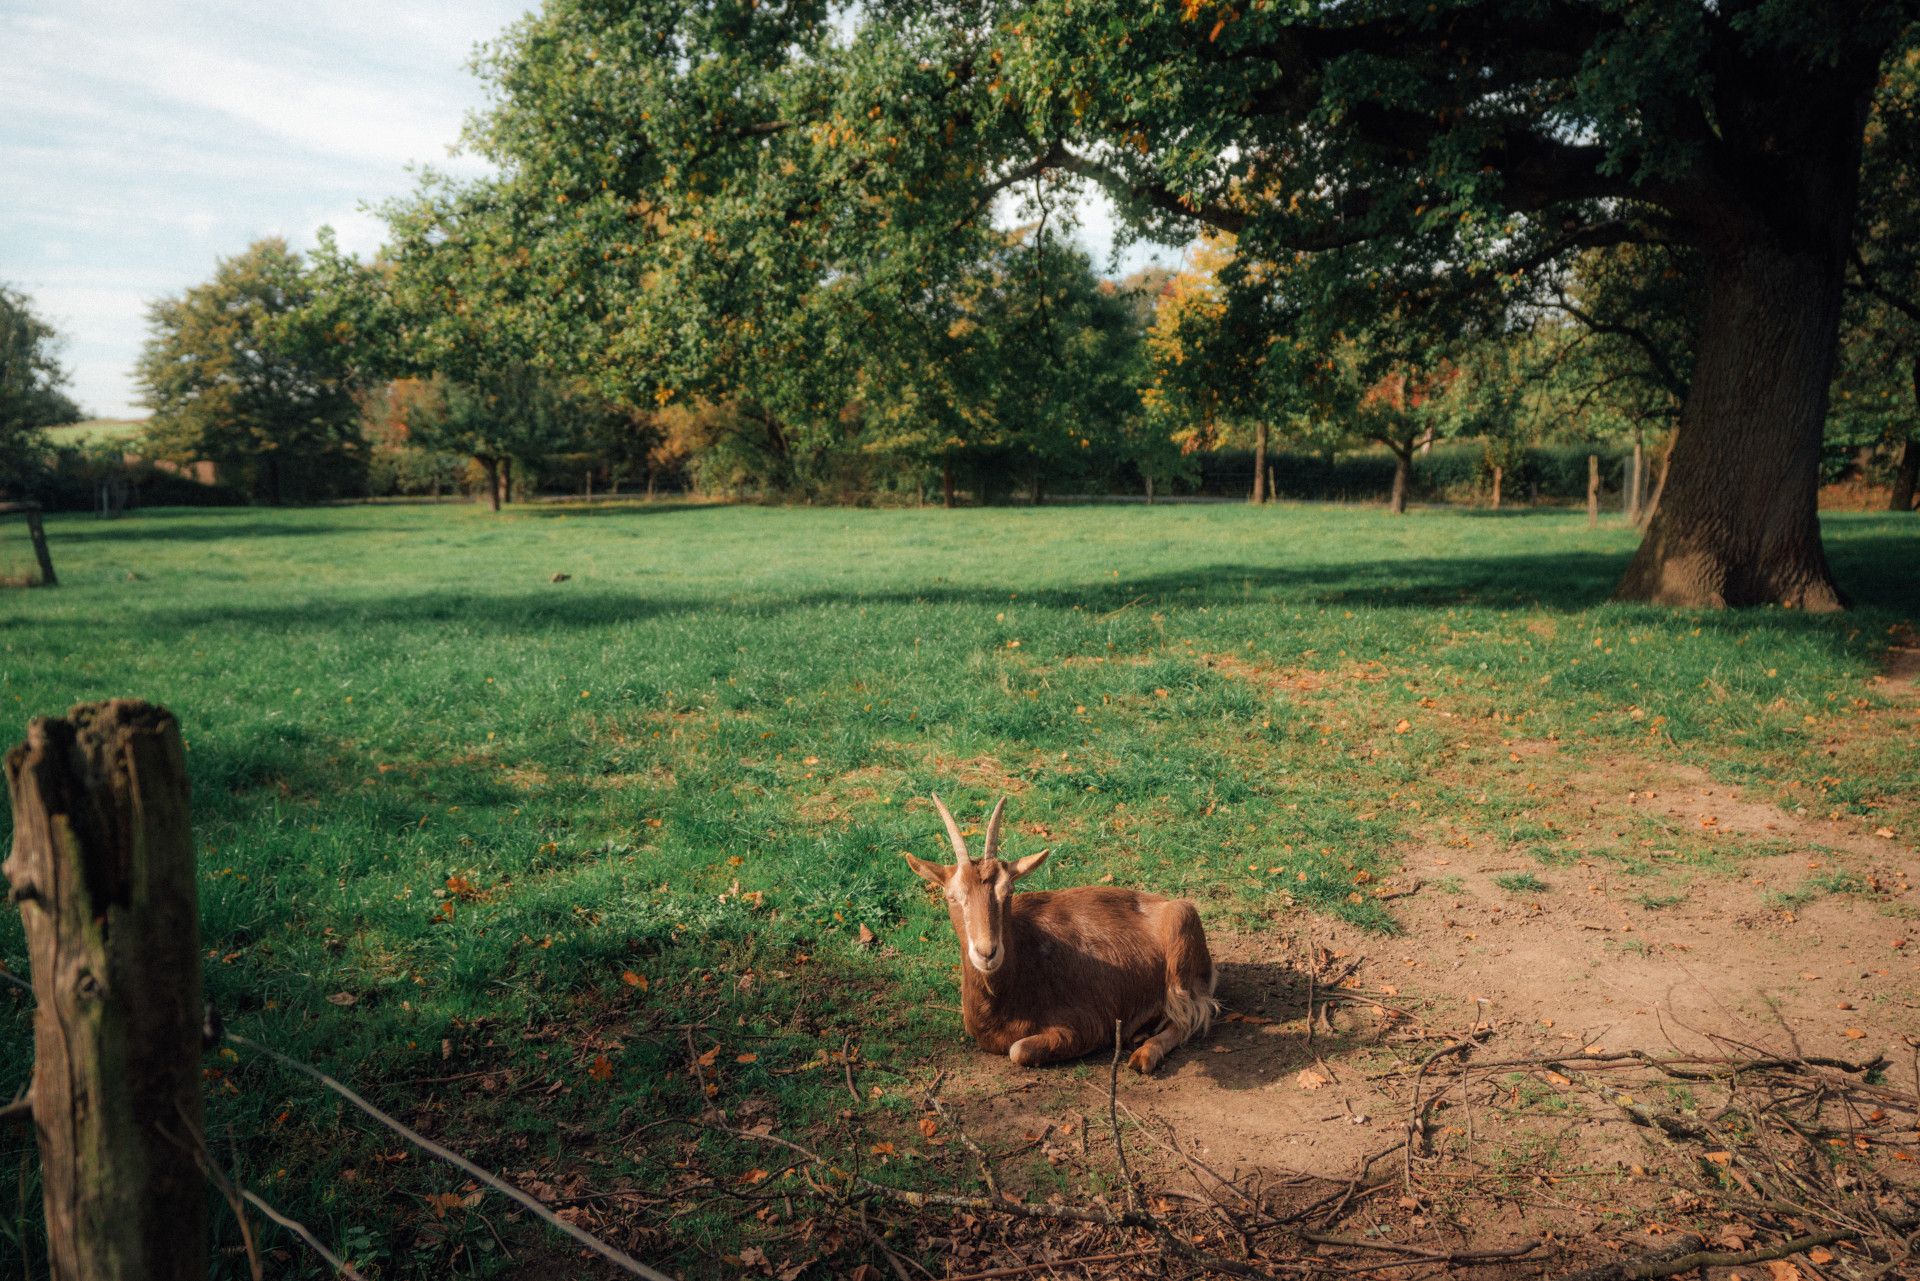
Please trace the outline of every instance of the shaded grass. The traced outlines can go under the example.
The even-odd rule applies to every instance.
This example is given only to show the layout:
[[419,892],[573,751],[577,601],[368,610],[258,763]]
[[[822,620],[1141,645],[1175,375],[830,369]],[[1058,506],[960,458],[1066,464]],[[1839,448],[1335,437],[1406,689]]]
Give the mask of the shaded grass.
[[[140,513],[117,522],[50,521],[64,587],[0,598],[0,702],[20,720],[89,698],[141,695],[181,716],[194,778],[209,993],[236,1029],[343,1073],[510,1173],[576,1169],[599,1186],[662,1181],[660,1153],[612,1140],[661,1114],[758,1101],[785,1127],[823,1126],[860,1148],[833,1053],[856,1046],[876,1119],[911,1108],[895,1068],[960,1052],[947,924],[897,857],[939,852],[931,789],[970,818],[1010,791],[1011,850],[1056,849],[1035,889],[1113,878],[1198,899],[1209,919],[1252,929],[1300,909],[1392,931],[1383,891],[1408,847],[1450,832],[1500,841],[1552,864],[1576,858],[1552,809],[1529,791],[1541,768],[1508,742],[1683,760],[1913,833],[1920,755],[1908,739],[1857,748],[1841,776],[1824,749],[1875,697],[1862,691],[1889,629],[1916,610],[1910,521],[1869,515],[1829,519],[1830,554],[1863,606],[1851,616],[1671,613],[1604,603],[1634,535],[1554,513],[1517,521],[1312,507],[871,512],[665,506],[486,513],[464,508]],[[242,1174],[391,1277],[496,1270],[482,1225],[427,1213],[416,1198],[459,1187],[441,1172],[379,1162],[382,1145],[270,1066],[227,1060],[213,1079],[213,1118]],[[716,1209],[682,1216],[647,1252],[708,1275],[739,1232],[736,1215]],[[0,997],[0,1091],[24,1079],[30,1033],[20,1003]],[[1659,835],[1677,865],[1713,867],[1732,857],[1680,832]],[[23,964],[18,919],[0,917],[0,961]]]

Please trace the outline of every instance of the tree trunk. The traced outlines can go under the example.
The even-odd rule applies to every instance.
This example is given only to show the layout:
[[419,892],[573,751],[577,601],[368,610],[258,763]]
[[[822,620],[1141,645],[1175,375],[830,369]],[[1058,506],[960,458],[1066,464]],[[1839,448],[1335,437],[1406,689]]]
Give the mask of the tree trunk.
[[1765,233],[1749,233],[1744,243],[1708,256],[1707,293],[1695,368],[1657,505],[1643,541],[1616,592],[1616,598],[1680,606],[1782,605],[1819,611],[1844,605],[1824,555],[1817,515],[1819,456],[1836,345],[1845,237],[1830,237],[1833,244],[1794,252],[1782,248]]
[[2,869],[21,910],[35,992],[32,1112],[40,1152],[49,1270],[55,1281],[199,1281],[206,1276],[207,1188],[195,1155],[204,1133],[201,1086],[202,1006],[196,880],[183,747],[176,722],[165,710],[129,699],[75,706],[64,720],[36,718],[4,762],[14,817],[13,851]]
[[1406,508],[1411,455],[1413,447],[1410,443],[1404,453],[1399,448],[1394,448],[1395,466],[1390,497],[1390,513],[1397,515],[1405,514]]
[[1266,422],[1262,421],[1256,427],[1254,459],[1254,474],[1251,501],[1253,505],[1263,505],[1267,500],[1266,473],[1267,464],[1268,428]]
[[1044,492],[1044,483],[1042,477],[1037,473],[1031,478],[1030,487],[1030,499],[1032,507],[1042,505]]
[[501,458],[501,465],[502,502],[510,504],[514,501],[513,486],[513,459],[509,456]]
[[1492,484],[1491,505],[1492,509],[1497,510],[1501,509],[1502,499],[1503,467],[1495,465],[1492,472]]
[[1154,477],[1151,473],[1147,473],[1144,478],[1145,486],[1145,500],[1147,505],[1154,505],[1155,495],[1155,484]]
[[943,508],[952,509],[956,506],[955,486],[951,463],[943,463],[942,476]]
[[1587,511],[1590,527],[1597,526],[1599,509],[1600,473],[1598,454],[1590,454],[1588,460]]
[[1641,441],[1637,435],[1634,441],[1629,467],[1626,502],[1626,518],[1630,524],[1637,525],[1640,519],[1644,490],[1645,460]]
[[[1910,429],[1903,448],[1892,486],[1889,509],[1898,512],[1912,511],[1917,484],[1920,480],[1920,438]],[[1916,413],[1920,415],[1920,359],[1915,359],[1912,369],[1912,376]]]
[[479,460],[485,472],[487,491],[492,512],[499,512],[501,507],[500,492],[499,464],[497,459],[490,457],[481,457]]

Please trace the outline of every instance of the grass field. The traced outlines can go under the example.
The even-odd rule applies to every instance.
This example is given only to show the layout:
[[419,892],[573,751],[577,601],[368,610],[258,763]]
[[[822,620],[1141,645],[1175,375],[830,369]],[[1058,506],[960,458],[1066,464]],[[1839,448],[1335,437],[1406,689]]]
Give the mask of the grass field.
[[58,425],[48,429],[48,435],[58,445],[84,445],[107,441],[127,441],[139,435],[146,427],[146,420],[110,419],[90,419]]
[[[163,512],[48,523],[61,588],[0,595],[0,702],[13,726],[84,699],[139,695],[179,715],[194,777],[209,994],[233,1028],[333,1070],[493,1167],[554,1181],[562,1168],[654,1188],[670,1180],[658,1149],[612,1138],[701,1103],[772,1108],[783,1127],[882,1125],[911,1104],[889,1087],[850,1120],[838,1070],[809,1070],[856,1043],[860,1062],[906,1070],[967,1053],[953,1005],[948,925],[897,856],[937,856],[939,827],[923,798],[935,788],[964,816],[1010,792],[1011,850],[1055,849],[1034,889],[1114,878],[1196,898],[1212,927],[1256,929],[1288,909],[1391,935],[1399,903],[1377,896],[1410,849],[1444,831],[1508,843],[1546,871],[1572,857],[1644,862],[1642,833],[1578,845],[1533,806],[1521,738],[1600,762],[1624,754],[1684,762],[1798,808],[1920,840],[1920,744],[1847,731],[1870,707],[1861,682],[1920,609],[1920,527],[1898,516],[1829,517],[1829,554],[1858,607],[1844,616],[1670,613],[1605,603],[1635,534],[1564,513],[1207,507],[877,511],[659,507]],[[488,1273],[501,1247],[478,1211],[423,1199],[461,1188],[455,1176],[407,1163],[296,1077],[228,1052],[211,1075],[211,1128],[241,1175],[383,1277]],[[738,1240],[734,1208],[686,1213],[648,1244],[656,1260],[708,1276]],[[1677,831],[1662,838],[1667,894],[1738,862],[1725,843]],[[31,1035],[23,1003],[0,992],[0,1098],[26,1079]],[[0,1170],[21,1170],[21,1210],[0,1209],[0,1254],[30,1247],[29,1156],[7,1135]],[[24,964],[18,917],[0,914],[0,962]]]

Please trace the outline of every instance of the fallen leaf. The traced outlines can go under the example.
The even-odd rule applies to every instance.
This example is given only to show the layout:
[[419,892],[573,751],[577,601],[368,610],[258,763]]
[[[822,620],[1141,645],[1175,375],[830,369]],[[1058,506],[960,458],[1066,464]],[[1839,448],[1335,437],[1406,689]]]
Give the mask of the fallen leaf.
[[1323,1074],[1312,1069],[1303,1069],[1296,1075],[1296,1083],[1301,1089],[1316,1090],[1329,1084],[1329,1078]]
[[890,1142],[875,1142],[869,1150],[872,1155],[883,1157],[892,1157],[895,1153],[895,1146]]
[[1406,734],[1410,729],[1410,722],[1403,718],[1396,723],[1393,730],[1397,734]]
[[621,977],[623,983],[644,992],[649,989],[649,980],[644,976],[632,971],[624,971]]
[[342,1007],[353,1006],[358,998],[350,992],[341,991],[330,995],[325,999],[331,1004]]
[[744,1184],[751,1185],[759,1183],[769,1177],[769,1171],[756,1167],[748,1171],[740,1180]]
[[1785,1260],[1771,1260],[1767,1264],[1770,1281],[1802,1281],[1803,1274],[1796,1266]]
[[1728,1151],[1713,1151],[1703,1154],[1706,1160],[1716,1165],[1727,1166],[1731,1164],[1732,1154]]
[[872,948],[878,941],[877,937],[865,923],[859,925],[858,944],[863,948]]
[[605,1082],[613,1076],[613,1065],[608,1057],[603,1053],[596,1055],[589,1069],[589,1075],[595,1080]]
[[938,1133],[938,1124],[932,1116],[922,1116],[918,1123],[918,1128],[924,1139],[932,1139]]
[[1844,1035],[1849,1039],[1859,1040],[1865,1038],[1867,1034],[1864,1030],[1853,1027],[1844,1029]]
[[717,1059],[720,1047],[716,1046],[710,1049],[699,1056],[699,1062],[701,1066],[713,1066]]
[[1832,1262],[1835,1257],[1832,1252],[1823,1247],[1814,1247],[1808,1254],[1809,1260],[1816,1265],[1824,1265]]
[[736,1056],[735,1062],[739,1064],[750,1064],[757,1061],[757,1053],[747,1052]]

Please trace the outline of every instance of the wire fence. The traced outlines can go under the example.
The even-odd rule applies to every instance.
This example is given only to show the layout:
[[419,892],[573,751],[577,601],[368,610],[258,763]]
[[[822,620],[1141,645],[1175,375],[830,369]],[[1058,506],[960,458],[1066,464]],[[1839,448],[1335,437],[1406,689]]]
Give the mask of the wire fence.
[[[321,1070],[238,1033],[219,1030],[220,1022],[209,1006],[209,1048],[222,1040],[263,1056],[313,1080],[421,1152],[454,1167],[526,1209],[536,1217],[629,1274],[650,1281],[675,1281],[672,1277],[640,1261],[564,1219],[526,1191],[421,1134],[373,1104],[345,1084]],[[348,1261],[325,1246],[305,1225],[285,1214],[253,1191],[232,1183],[206,1152],[202,1136],[193,1135],[202,1171],[234,1208],[252,1260],[255,1254],[238,1203],[242,1201],[282,1228],[294,1234],[346,1281],[367,1281]],[[33,985],[1,966],[0,980],[35,997]],[[253,1275],[261,1275],[256,1259]]]

